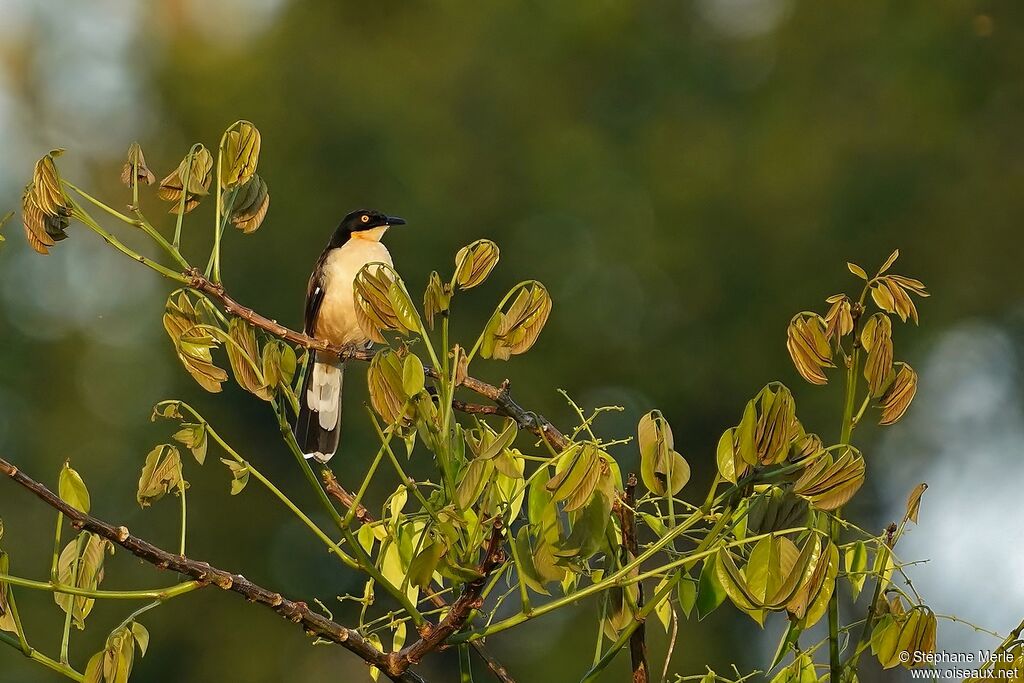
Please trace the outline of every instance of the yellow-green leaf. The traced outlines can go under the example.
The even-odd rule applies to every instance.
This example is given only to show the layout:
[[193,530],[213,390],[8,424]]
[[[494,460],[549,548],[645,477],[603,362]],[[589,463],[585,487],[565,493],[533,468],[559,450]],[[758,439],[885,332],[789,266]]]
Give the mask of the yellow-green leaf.
[[180,163],[178,167],[161,181],[157,192],[158,197],[172,204],[170,212],[174,214],[181,213],[183,195],[184,199],[183,209],[186,214],[199,204],[200,198],[207,195],[212,178],[213,158],[210,152],[202,144],[196,144]]
[[123,184],[130,187],[137,183],[144,183],[151,186],[155,181],[155,176],[147,166],[141,147],[137,142],[132,142],[129,148],[126,161],[123,167],[120,179]]
[[244,234],[250,234],[259,229],[269,209],[269,193],[267,184],[259,174],[254,173],[251,177],[238,187],[231,206],[230,219],[232,224]]
[[87,514],[90,510],[90,496],[85,484],[78,472],[70,467],[66,460],[60,472],[58,490],[60,498],[65,502],[76,509]]
[[223,157],[221,161],[222,185],[227,189],[243,184],[253,176],[257,166],[261,143],[261,137],[257,128],[247,121],[239,121],[232,125],[225,134],[222,149]]
[[893,358],[893,352],[891,320],[886,314],[876,313],[870,317],[861,333],[861,344],[868,353],[864,369],[864,375],[868,382],[870,392],[873,397],[881,396],[892,380]]
[[796,368],[802,377],[811,384],[822,385],[827,384],[827,378],[822,369],[835,367],[832,361],[832,349],[828,340],[827,321],[816,314],[804,312],[793,317],[787,330],[787,349]]
[[844,558],[845,568],[847,576],[852,588],[853,598],[856,601],[862,589],[866,579],[867,557],[868,553],[865,541],[857,541],[846,549]]
[[803,472],[793,486],[793,493],[806,499],[816,508],[822,510],[833,510],[847,503],[864,482],[865,467],[863,457],[851,447],[847,447],[837,459],[832,453],[828,453],[814,460]]
[[[73,539],[67,544],[59,555],[57,577],[58,583],[91,591],[95,591],[103,579],[105,554],[114,552],[113,544],[99,536],[83,531],[79,536]],[[55,593],[54,600],[66,613],[70,611],[74,624],[80,629],[84,629],[86,620],[94,605],[95,599],[86,597]]]
[[690,467],[684,458],[674,450],[674,439],[671,428],[658,410],[654,410],[643,416],[638,425],[638,441],[641,463],[641,476],[646,487],[655,494],[662,496],[674,496],[690,479]]
[[408,354],[403,363],[403,388],[406,396],[411,398],[423,390],[425,381],[424,366],[418,357],[413,354]]
[[505,299],[510,299],[512,294],[517,294],[506,312],[500,308],[496,310],[482,334],[480,353],[482,357],[507,360],[512,356],[524,353],[530,349],[536,341],[548,318],[552,307],[552,301],[545,287],[540,282],[531,281],[517,284]]
[[484,282],[499,260],[500,251],[495,243],[486,239],[480,239],[460,249],[456,256],[455,281],[463,291],[472,288]]
[[149,451],[139,479],[137,495],[137,501],[142,508],[149,506],[171,491],[176,491],[183,485],[188,485],[183,482],[180,455],[176,447],[166,444],[162,444]]
[[916,524],[918,523],[918,517],[920,509],[922,496],[928,487],[928,483],[922,483],[916,486],[908,498],[906,508],[905,519]]
[[273,400],[274,394],[263,375],[263,368],[261,352],[256,337],[255,327],[243,319],[235,317],[230,320],[228,328],[229,337],[234,343],[226,343],[226,350],[234,376],[238,384],[247,391],[266,401]]
[[880,425],[892,425],[903,417],[916,395],[918,380],[917,374],[909,364],[898,362],[894,364],[894,377],[879,399],[879,405],[881,410]]

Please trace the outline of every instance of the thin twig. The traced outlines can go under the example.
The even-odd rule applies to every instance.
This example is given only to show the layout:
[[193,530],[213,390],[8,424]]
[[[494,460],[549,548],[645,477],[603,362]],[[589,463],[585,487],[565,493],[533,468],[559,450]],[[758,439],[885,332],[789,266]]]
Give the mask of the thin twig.
[[502,548],[503,526],[500,517],[493,519],[491,533],[484,556],[478,567],[480,577],[469,582],[464,586],[462,594],[452,604],[444,619],[421,635],[419,639],[399,652],[389,655],[394,665],[393,671],[403,671],[412,664],[418,663],[425,655],[435,650],[445,642],[447,638],[461,629],[473,612],[481,606],[481,596],[491,572],[505,561],[505,555]]
[[271,609],[284,618],[301,625],[307,633],[341,645],[367,662],[379,668],[394,681],[405,683],[425,683],[418,674],[407,670],[391,674],[389,656],[364,639],[357,631],[341,625],[309,609],[305,603],[292,601],[273,591],[256,584],[242,576],[181,555],[172,554],[130,534],[126,527],[113,525],[86,514],[66,503],[44,485],[27,476],[6,460],[0,458],[0,472],[56,510],[63,513],[73,528],[87,530],[123,547],[134,555],[160,569],[173,571],[188,576],[205,585],[211,584],[244,597],[250,602],[261,604]]
[[[352,504],[356,504],[354,516],[362,524],[371,524],[376,521],[372,514],[357,500],[357,496],[342,486],[330,469],[324,468],[322,472],[324,487],[328,494],[334,498],[346,508],[352,510]],[[474,640],[471,644],[487,665],[489,669],[501,683],[516,683],[503,664],[493,656],[482,642]],[[428,588],[425,592],[427,597],[436,608],[447,608],[449,604],[440,593]]]
[[[372,351],[334,345],[291,329],[239,303],[227,293],[222,284],[214,282],[196,269],[192,269],[183,274],[190,287],[219,301],[227,313],[241,318],[261,329],[285,340],[308,349],[328,352],[336,355],[343,360],[353,360],[370,361],[374,355]],[[514,419],[520,427],[533,433],[556,449],[564,450],[571,442],[544,416],[525,409],[512,398],[507,380],[498,387],[472,377],[466,377],[461,386],[495,403],[495,409],[493,413]],[[436,379],[440,375],[434,367],[425,366],[425,373]],[[465,403],[453,402],[456,408]]]
[[[638,545],[634,509],[634,494],[637,484],[636,474],[630,473],[625,487],[622,501],[616,508],[622,531],[622,543],[624,554],[623,565],[629,564],[638,555]],[[642,620],[630,636],[629,642],[633,683],[649,683],[649,676],[646,648],[646,624]],[[644,606],[643,583],[638,583],[636,605],[638,610]]]

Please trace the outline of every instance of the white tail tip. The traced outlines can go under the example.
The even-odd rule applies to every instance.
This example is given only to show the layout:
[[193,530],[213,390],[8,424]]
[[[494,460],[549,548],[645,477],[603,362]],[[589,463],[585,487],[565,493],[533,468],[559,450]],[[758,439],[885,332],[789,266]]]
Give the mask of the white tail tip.
[[320,463],[325,464],[333,457],[333,454],[325,454],[321,452],[316,452],[312,453],[308,453],[304,454],[304,458],[308,460],[314,460]]

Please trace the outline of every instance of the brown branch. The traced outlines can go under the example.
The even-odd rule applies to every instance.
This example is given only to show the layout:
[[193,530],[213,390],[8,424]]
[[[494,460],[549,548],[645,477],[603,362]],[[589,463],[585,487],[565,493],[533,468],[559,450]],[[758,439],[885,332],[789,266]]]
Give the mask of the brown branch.
[[[544,416],[527,410],[518,404],[511,396],[507,380],[497,387],[472,377],[466,377],[462,384],[466,388],[494,402],[499,414],[514,419],[520,427],[526,429],[547,442],[557,450],[563,450],[570,445],[570,441]],[[437,376],[431,371],[431,376]]]
[[[623,563],[627,564],[633,561],[638,553],[638,542],[636,528],[635,517],[633,509],[635,489],[637,485],[637,479],[635,473],[630,473],[625,487],[622,501],[616,508],[622,531]],[[630,636],[629,642],[632,670],[632,683],[649,683],[649,674],[646,647],[646,633],[645,622],[641,621]],[[638,583],[638,587],[636,606],[638,610],[644,605],[643,585]]]
[[495,415],[500,414],[498,406],[492,406],[470,403],[457,399],[453,399],[452,404],[454,409],[467,414]]
[[[213,282],[195,268],[185,273],[190,287],[218,301],[227,313],[241,318],[261,329],[292,343],[309,349],[326,351],[346,360],[370,361],[374,353],[364,349],[332,345],[291,329],[241,304],[228,294],[222,284]],[[521,428],[529,431],[544,440],[557,450],[564,450],[571,442],[546,417],[525,409],[512,398],[507,380],[499,387],[472,377],[466,377],[462,383],[463,387],[494,402],[494,407],[468,403],[453,399],[453,408],[471,414],[488,414],[501,415],[515,420]],[[324,471],[324,480],[327,492],[349,509],[356,498],[340,485],[329,470]],[[473,645],[490,669],[502,683],[515,683],[507,671],[480,643],[474,641]],[[362,522],[373,521],[366,508],[360,505],[354,515]],[[443,597],[432,592],[428,597],[436,607],[448,606]],[[425,374],[439,380],[438,370],[425,365]]]
[[390,657],[365,639],[358,632],[341,625],[309,609],[305,603],[292,601],[273,591],[258,585],[241,576],[183,556],[169,553],[140,538],[131,535],[126,526],[115,526],[84,513],[65,502],[45,486],[29,477],[0,457],[0,472],[56,510],[61,511],[74,528],[87,530],[123,547],[134,555],[160,569],[173,571],[188,576],[205,585],[212,584],[224,590],[239,594],[250,602],[262,604],[286,619],[302,626],[306,632],[338,644],[351,651],[369,664],[376,666],[392,680],[404,683],[425,683],[422,677],[406,668],[399,672],[392,671]]
[[[293,330],[239,303],[226,292],[222,284],[213,282],[196,269],[192,269],[183,274],[188,278],[190,287],[219,301],[226,312],[246,320],[255,326],[292,343],[310,349],[330,352],[342,359],[368,361],[372,359],[373,351],[333,345]],[[564,450],[571,442],[544,416],[525,409],[512,398],[507,380],[498,387],[472,377],[466,377],[462,384],[467,389],[494,402],[494,411],[490,413],[513,418],[520,426],[546,441],[557,450]],[[436,380],[439,376],[438,372],[430,366],[425,366],[425,372]],[[472,404],[457,401],[452,404],[458,409],[463,409]],[[467,412],[487,412],[470,408]]]
[[502,546],[503,535],[501,518],[494,518],[491,533],[484,556],[478,567],[480,577],[467,583],[458,599],[454,601],[444,618],[436,625],[426,630],[419,639],[399,652],[388,655],[395,665],[392,671],[404,671],[411,665],[419,662],[424,656],[440,647],[449,637],[461,629],[474,611],[482,606],[482,592],[491,573],[506,560]]
[[356,505],[354,517],[362,523],[373,523],[374,519],[367,509],[361,503],[357,503],[356,496],[340,485],[332,471],[328,468],[324,467],[321,474],[326,492],[333,497],[347,509],[352,511],[353,505]]
[[[356,496],[342,486],[341,486],[331,469],[325,468],[321,471],[326,492],[340,503],[347,509],[352,510],[353,503],[357,505],[354,517],[364,524],[373,523],[375,520],[371,513],[360,503],[357,504]],[[516,683],[502,663],[493,656],[482,642],[472,640],[471,644],[487,665],[489,669],[501,683]],[[431,590],[426,591],[427,597],[435,607],[442,608],[448,607],[448,603],[443,596]]]

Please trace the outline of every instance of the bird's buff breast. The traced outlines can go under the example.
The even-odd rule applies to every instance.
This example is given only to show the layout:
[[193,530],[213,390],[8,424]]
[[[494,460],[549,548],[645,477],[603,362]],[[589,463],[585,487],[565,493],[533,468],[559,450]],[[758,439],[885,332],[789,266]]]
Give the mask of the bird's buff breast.
[[380,262],[393,265],[392,259],[386,247],[380,241],[358,238],[353,238],[343,246],[330,253],[323,266],[325,296],[317,319],[315,336],[337,345],[364,344],[370,339],[361,329],[356,318],[353,290],[353,283],[356,275],[363,266],[369,263]]

